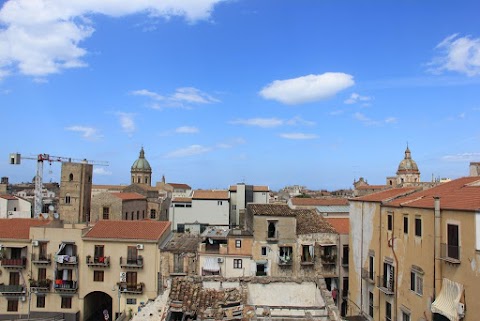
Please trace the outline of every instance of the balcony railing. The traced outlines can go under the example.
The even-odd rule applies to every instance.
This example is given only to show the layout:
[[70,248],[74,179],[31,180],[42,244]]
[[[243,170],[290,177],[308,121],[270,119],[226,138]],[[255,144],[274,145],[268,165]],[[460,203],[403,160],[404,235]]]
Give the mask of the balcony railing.
[[460,246],[453,245],[442,243],[441,245],[440,258],[448,262],[456,264],[460,264],[460,256],[461,250]]
[[56,279],[55,282],[54,287],[55,291],[60,292],[76,292],[78,288],[78,286],[77,281],[66,280]]
[[324,265],[335,265],[337,262],[337,255],[333,254],[334,255],[321,255],[321,263]]
[[88,266],[103,267],[109,267],[110,265],[110,257],[108,256],[103,256],[93,257],[89,255],[86,257],[86,261]]
[[0,293],[4,294],[2,295],[14,294],[18,294],[18,295],[26,293],[26,289],[25,286],[21,285],[2,285],[4,284],[0,285]]
[[278,265],[283,266],[291,266],[293,262],[293,261],[292,257],[285,257],[279,256],[279,258]]
[[30,280],[30,288],[35,288],[37,292],[47,292],[51,289],[50,288],[52,282],[50,279],[36,280],[32,280],[34,279]]
[[31,256],[32,263],[38,265],[47,265],[51,263],[51,254],[44,254],[40,255],[39,253],[32,253]]
[[79,257],[77,256],[63,255],[57,255],[55,259],[58,264],[69,265],[77,265],[79,260]]
[[121,283],[119,284],[120,292],[130,294],[142,294],[145,286],[144,283],[140,282],[141,283],[133,284]]
[[378,276],[378,286],[379,290],[383,292],[388,295],[393,295],[394,293],[394,281],[393,276],[390,276],[389,278],[384,275],[380,275],[382,276]]
[[362,278],[370,282],[370,283],[374,283],[375,280],[374,279],[375,276],[373,270],[365,269],[367,268],[362,268]]
[[138,256],[133,258],[127,257],[120,257],[120,266],[123,268],[143,268],[143,258],[142,256]]
[[27,259],[24,257],[22,258],[18,258],[14,259],[4,258],[1,259],[1,263],[2,267],[7,268],[19,269],[23,269],[25,268],[27,263]]

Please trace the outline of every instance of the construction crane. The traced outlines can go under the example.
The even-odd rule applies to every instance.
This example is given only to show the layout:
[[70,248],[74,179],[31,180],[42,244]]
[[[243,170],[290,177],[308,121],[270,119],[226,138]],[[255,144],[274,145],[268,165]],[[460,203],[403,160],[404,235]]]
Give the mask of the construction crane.
[[108,166],[108,162],[98,161],[93,161],[85,159],[75,159],[68,157],[57,156],[53,156],[48,154],[38,154],[36,157],[32,156],[23,156],[19,153],[10,153],[10,164],[15,165],[21,164],[21,159],[36,160],[37,162],[37,167],[35,179],[34,206],[34,217],[38,217],[38,215],[42,213],[43,201],[42,191],[43,185],[43,168],[44,162],[48,162],[50,165],[54,162],[72,162],[90,164],[95,165]]

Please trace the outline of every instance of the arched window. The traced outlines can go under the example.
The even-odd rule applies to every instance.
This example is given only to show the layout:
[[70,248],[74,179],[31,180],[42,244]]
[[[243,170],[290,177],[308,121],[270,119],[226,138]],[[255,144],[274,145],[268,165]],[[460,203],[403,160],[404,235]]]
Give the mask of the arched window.
[[70,182],[73,181],[73,173],[70,173],[69,176],[69,180]]
[[66,194],[65,198],[65,202],[66,204],[70,204],[71,203],[71,199],[69,194]]

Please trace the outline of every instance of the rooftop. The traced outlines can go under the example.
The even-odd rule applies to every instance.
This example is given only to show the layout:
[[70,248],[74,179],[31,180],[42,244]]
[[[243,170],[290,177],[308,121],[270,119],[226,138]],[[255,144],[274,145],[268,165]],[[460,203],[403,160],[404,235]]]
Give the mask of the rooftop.
[[9,194],[0,194],[0,198],[8,200],[17,200],[17,197],[14,196]]
[[16,218],[12,219],[0,219],[0,239],[7,239],[28,240],[30,237],[30,227],[40,226],[49,224],[51,221],[47,220],[35,219]]
[[191,189],[191,187],[189,185],[181,183],[167,183],[174,188],[179,189]]
[[253,215],[262,216],[296,216],[296,212],[292,209],[286,204],[247,204],[247,208]]
[[325,218],[335,229],[339,234],[349,234],[349,229],[350,231],[349,224],[349,218],[334,218],[329,217]]
[[417,188],[411,187],[407,187],[405,188],[395,188],[382,191],[355,198],[351,198],[350,201],[359,201],[380,202],[389,201],[389,200],[406,195],[412,193],[417,190]]
[[168,242],[162,249],[162,250],[175,253],[195,253],[197,250],[198,244],[201,240],[201,236],[187,233],[174,233],[172,238]]
[[345,205],[349,205],[348,199],[344,198],[291,198],[291,203],[296,206],[326,206]]
[[127,239],[138,240],[159,241],[163,234],[169,232],[171,222],[145,220],[139,221],[111,221],[103,220],[97,222],[84,236],[85,239]]
[[146,199],[146,197],[140,194],[136,193],[111,193],[111,195],[112,195],[123,200],[142,200]]
[[228,200],[229,198],[228,191],[226,190],[195,190],[193,195],[193,199],[215,200]]
[[[270,190],[268,186],[253,186],[253,191],[258,192],[269,192]],[[238,191],[237,190],[237,185],[232,185],[229,187],[229,191],[234,192]]]
[[297,213],[297,235],[316,233],[338,233],[333,226],[313,209],[298,209],[294,211]]

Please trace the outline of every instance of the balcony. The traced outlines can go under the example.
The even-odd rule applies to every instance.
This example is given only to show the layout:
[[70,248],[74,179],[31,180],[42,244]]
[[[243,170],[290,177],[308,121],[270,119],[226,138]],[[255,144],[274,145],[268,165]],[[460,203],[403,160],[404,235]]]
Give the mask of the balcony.
[[143,258],[142,256],[138,256],[133,258],[127,257],[128,258],[120,257],[120,266],[123,268],[132,268],[143,269]]
[[310,256],[307,257],[303,256],[302,255],[300,264],[304,266],[309,266],[314,265],[314,258]]
[[78,289],[78,285],[77,282],[78,281],[56,279],[58,280],[55,280],[54,288],[56,292],[63,293],[76,293]]
[[87,255],[86,260],[87,265],[93,267],[109,267],[110,265],[110,257],[108,256],[103,256],[93,257],[89,255]]
[[393,295],[394,293],[394,281],[393,276],[391,276],[388,278],[384,275],[380,276],[378,276],[378,286],[379,290],[388,295]]
[[50,265],[51,263],[51,254],[42,254],[32,253],[31,256],[31,260],[33,264],[38,265]]
[[331,255],[321,255],[321,261],[322,265],[336,265],[337,261],[337,255],[333,254],[329,254]]
[[0,293],[6,296],[24,295],[26,293],[26,289],[25,286],[21,285],[2,285],[4,284],[0,285]]
[[62,255],[57,255],[56,257],[56,261],[59,265],[66,266],[74,266],[78,264],[78,256]]
[[52,281],[50,279],[36,280],[31,279],[30,282],[30,289],[35,289],[36,292],[49,292],[50,290],[51,285]]
[[278,266],[291,266],[293,262],[293,259],[291,257],[287,256],[281,257],[283,256],[279,256]]
[[440,258],[445,261],[454,264],[461,264],[460,257],[461,250],[460,246],[453,245],[442,243],[441,245]]
[[24,257],[22,258],[14,258],[16,259],[2,258],[1,261],[1,266],[7,269],[23,269],[25,268],[27,263],[27,259]]
[[365,269],[367,268],[362,268],[361,272],[362,274],[362,278],[373,284],[374,284],[374,275],[375,277],[373,270]]
[[120,292],[128,294],[143,294],[144,287],[145,287],[144,283],[141,282],[136,284],[119,283],[119,286]]

